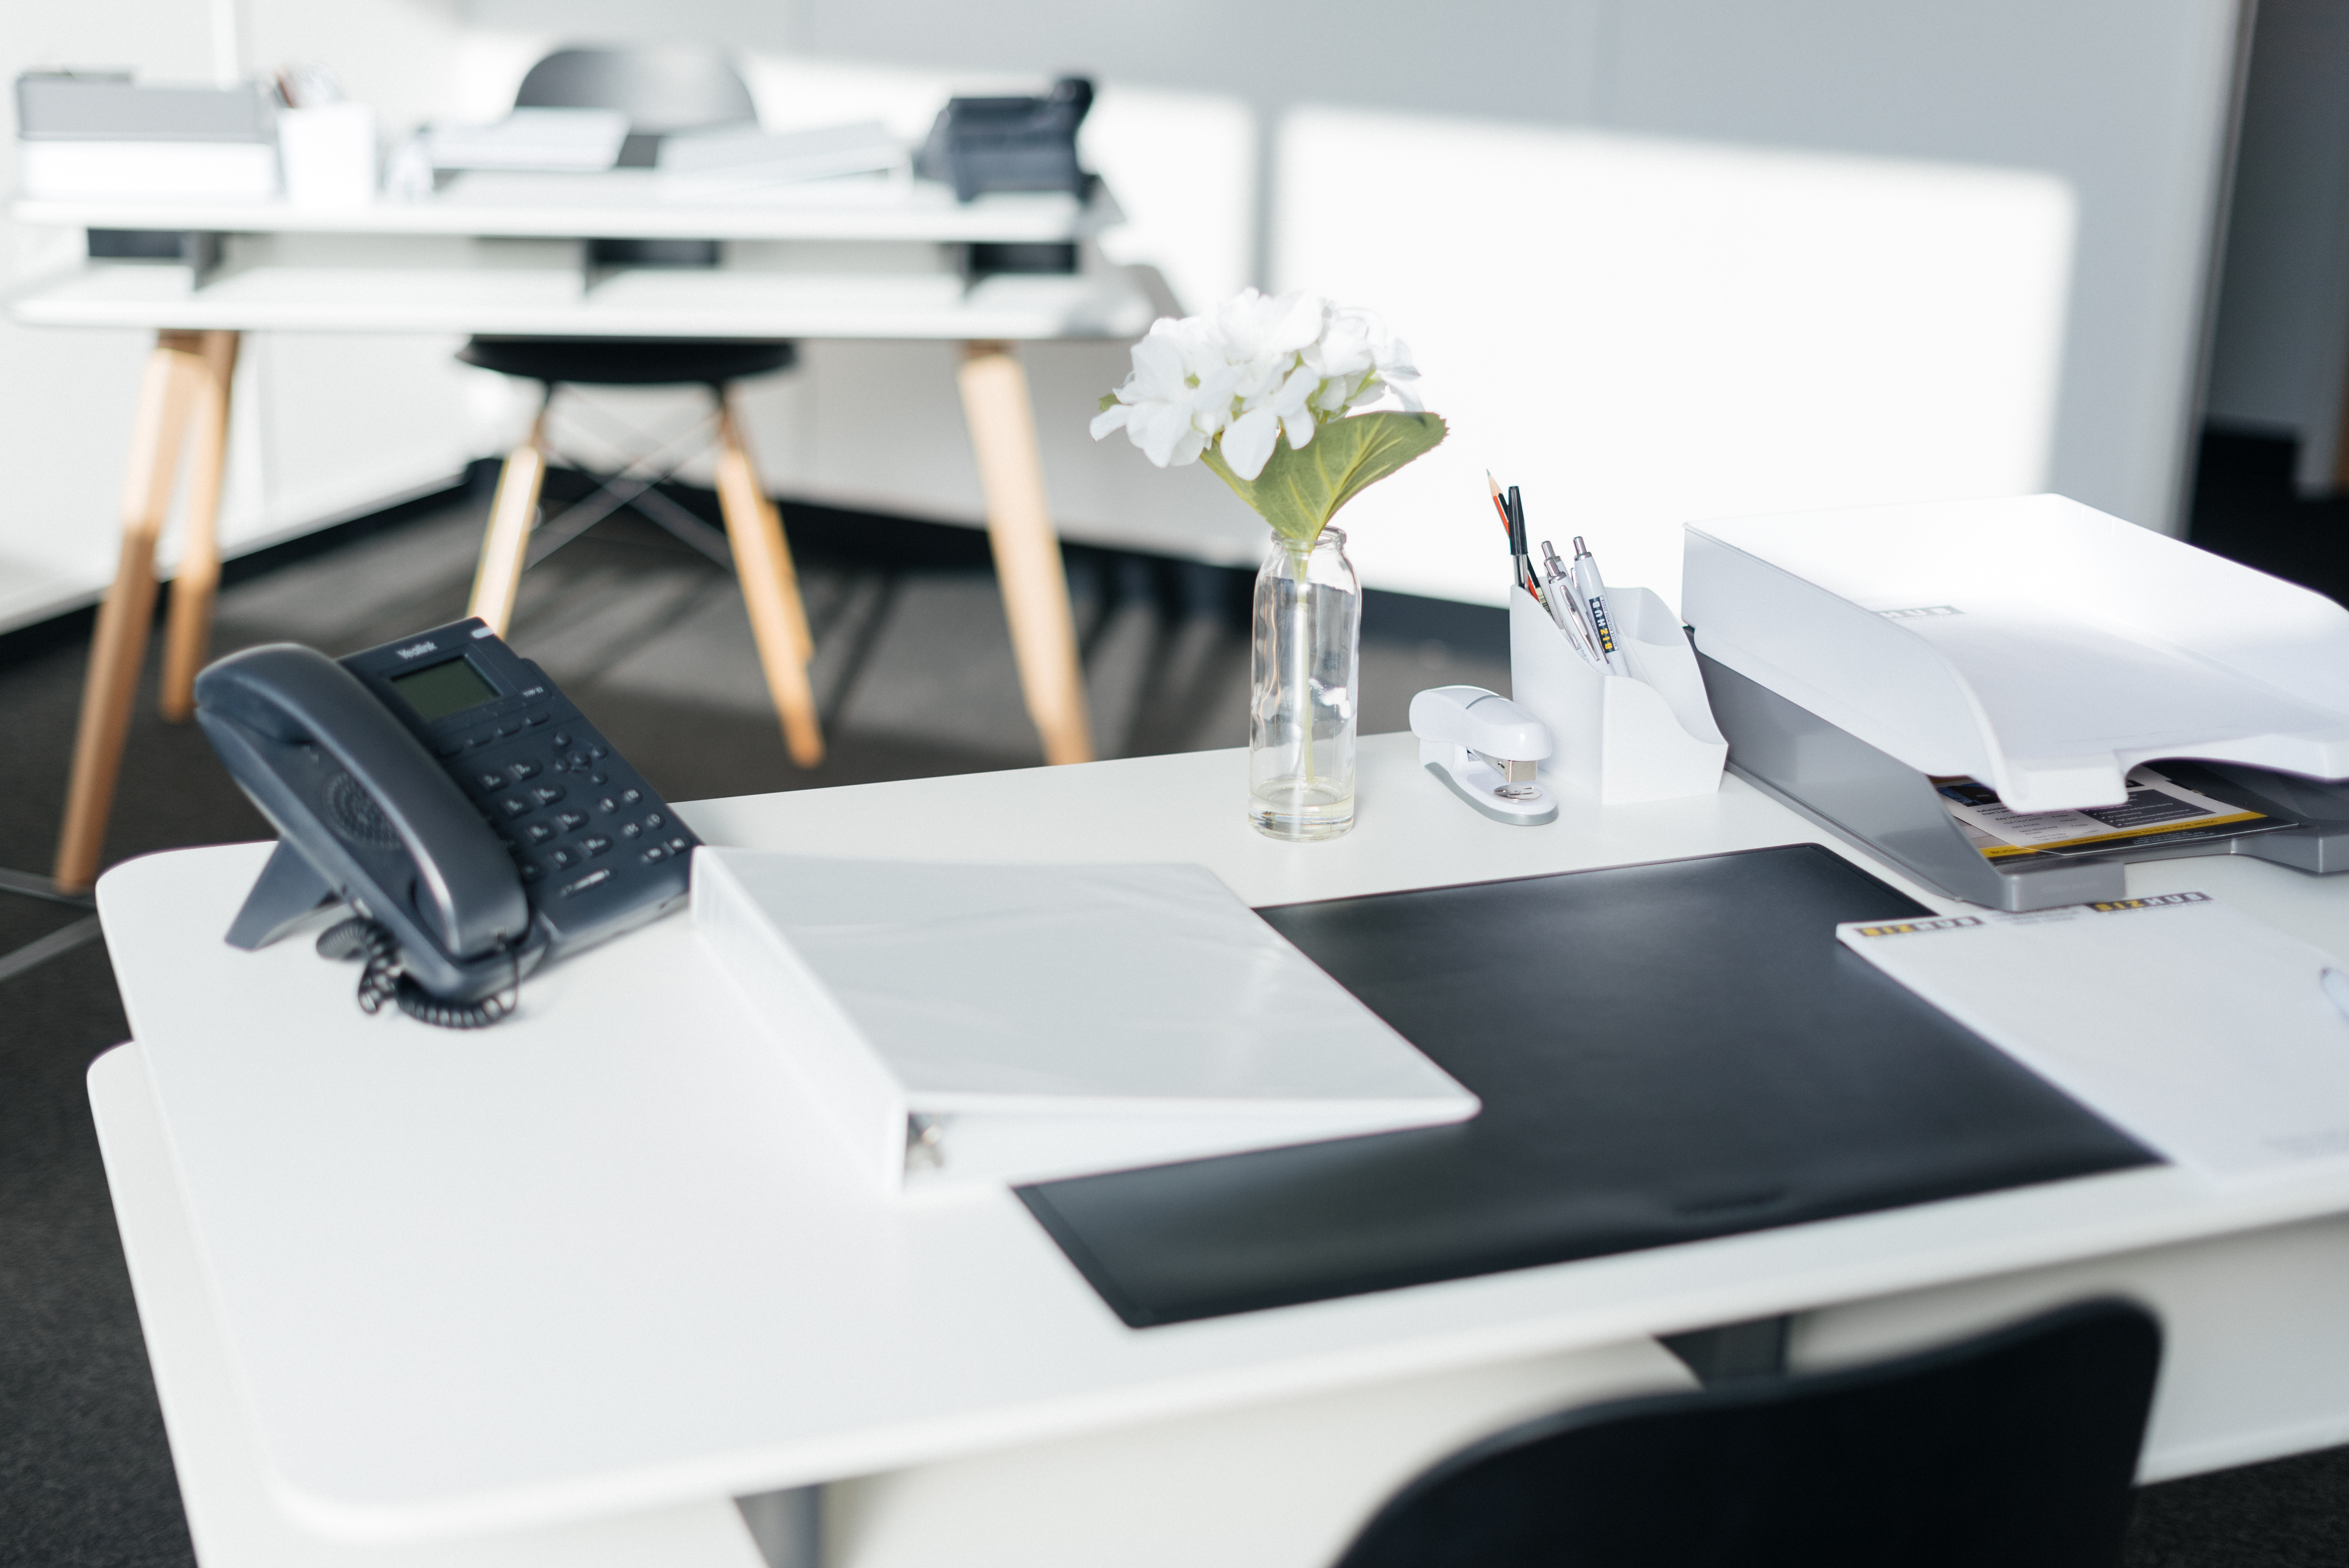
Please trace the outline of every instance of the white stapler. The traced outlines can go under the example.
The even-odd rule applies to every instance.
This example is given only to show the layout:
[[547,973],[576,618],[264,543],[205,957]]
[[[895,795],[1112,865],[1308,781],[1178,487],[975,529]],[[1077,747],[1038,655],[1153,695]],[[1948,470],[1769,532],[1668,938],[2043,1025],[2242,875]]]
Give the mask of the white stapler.
[[1537,763],[1551,755],[1552,742],[1548,728],[1518,705],[1485,688],[1462,685],[1430,688],[1414,695],[1410,710],[1411,731],[1419,738],[1421,762],[1479,813],[1510,825],[1541,825],[1554,820],[1558,812],[1555,798],[1536,780]]

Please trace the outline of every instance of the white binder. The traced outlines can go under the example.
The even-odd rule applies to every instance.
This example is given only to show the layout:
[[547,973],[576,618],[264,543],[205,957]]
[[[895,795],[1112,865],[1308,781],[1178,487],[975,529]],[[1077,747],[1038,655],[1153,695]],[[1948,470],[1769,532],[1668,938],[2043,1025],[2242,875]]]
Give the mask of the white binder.
[[706,847],[695,851],[693,910],[702,937],[833,1123],[861,1175],[887,1191],[946,1190],[975,1181],[1031,1181],[1463,1120],[1479,1102],[1281,937],[1204,868],[1191,865],[1026,866],[844,861]]

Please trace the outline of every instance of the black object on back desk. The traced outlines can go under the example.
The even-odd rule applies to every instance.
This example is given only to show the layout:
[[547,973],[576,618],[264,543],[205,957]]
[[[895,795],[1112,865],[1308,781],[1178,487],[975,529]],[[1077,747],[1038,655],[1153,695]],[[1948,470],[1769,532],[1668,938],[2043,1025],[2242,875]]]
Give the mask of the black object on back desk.
[[1270,908],[1260,914],[1484,1102],[1471,1122],[1040,1184],[1019,1191],[1032,1212],[1126,1324],[1147,1326],[1648,1248],[2152,1163],[2158,1158],[1839,945],[1837,922],[1930,917],[1932,913],[1820,845],[1802,844],[1666,862]]

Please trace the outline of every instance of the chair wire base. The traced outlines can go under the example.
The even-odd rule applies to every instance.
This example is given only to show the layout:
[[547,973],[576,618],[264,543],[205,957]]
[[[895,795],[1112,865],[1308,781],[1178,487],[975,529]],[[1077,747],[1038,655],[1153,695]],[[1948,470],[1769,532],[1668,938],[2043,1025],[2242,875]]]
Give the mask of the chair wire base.
[[[535,566],[616,511],[626,508],[730,572],[734,569],[733,554],[724,532],[674,501],[656,487],[674,477],[688,458],[709,445],[719,416],[713,411],[682,432],[607,475],[577,462],[565,462],[596,485],[590,494],[535,525],[524,563],[525,569]],[[550,462],[563,459],[549,440],[545,450]],[[685,453],[670,456],[690,440]]]
[[0,982],[4,982],[80,946],[102,934],[93,894],[63,892],[47,876],[0,869],[0,892],[92,912],[59,929],[0,955]]

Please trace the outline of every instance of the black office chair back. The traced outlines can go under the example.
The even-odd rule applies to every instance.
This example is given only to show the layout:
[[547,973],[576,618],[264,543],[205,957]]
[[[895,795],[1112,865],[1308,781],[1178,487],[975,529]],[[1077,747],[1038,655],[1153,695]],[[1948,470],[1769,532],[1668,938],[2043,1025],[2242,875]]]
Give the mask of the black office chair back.
[[1887,1363],[1819,1375],[1764,1377],[1562,1413],[1508,1430],[1441,1463],[1399,1493],[1357,1538],[1338,1568],[2111,1568],[2120,1563],[2133,1481],[2162,1346],[2158,1323],[2140,1306],[2106,1300],[2081,1305],[1955,1346]]
[[[709,44],[677,42],[616,47],[569,46],[546,56],[529,69],[516,91],[515,108],[614,108],[629,116],[629,130],[616,160],[622,168],[655,167],[661,140],[665,136],[734,127],[756,129],[756,106],[747,85],[725,51]],[[591,267],[717,267],[721,249],[715,241],[689,239],[590,239],[587,260]],[[624,364],[628,356],[607,353],[599,361],[609,367],[600,377],[566,377],[563,379],[645,383],[662,377]]]
[[714,46],[680,42],[623,47],[566,47],[543,58],[527,72],[515,97],[515,108],[615,108],[629,116],[632,134],[649,137],[734,124],[755,125],[758,117],[749,88],[725,52]]

